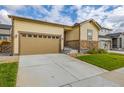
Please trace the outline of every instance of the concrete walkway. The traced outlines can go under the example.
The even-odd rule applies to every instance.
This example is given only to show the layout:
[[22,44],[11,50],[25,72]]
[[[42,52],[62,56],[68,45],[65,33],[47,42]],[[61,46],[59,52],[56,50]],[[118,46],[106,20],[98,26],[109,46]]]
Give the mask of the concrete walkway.
[[[34,55],[20,56],[19,65],[18,75],[17,78],[17,82],[16,86],[24,87],[25,86],[30,87],[34,86],[34,87],[38,86],[43,87],[58,87],[56,86],[65,87],[86,87],[95,86],[99,87],[106,86],[123,86],[124,82],[121,82],[121,80],[124,80],[124,77],[122,73],[124,72],[124,70],[120,70],[116,71],[116,73],[113,72],[111,73],[105,70],[90,64],[81,61],[66,55],[62,54],[46,54],[44,55]],[[116,76],[118,80],[115,80],[114,77]]]

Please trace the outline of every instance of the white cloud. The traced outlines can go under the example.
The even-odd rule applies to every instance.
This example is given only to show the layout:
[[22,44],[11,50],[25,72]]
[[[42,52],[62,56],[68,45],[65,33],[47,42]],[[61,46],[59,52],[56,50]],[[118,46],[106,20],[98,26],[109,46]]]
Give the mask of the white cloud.
[[17,12],[19,10],[25,10],[26,6],[24,5],[5,5],[4,7],[7,11],[13,15],[18,15]]
[[1,10],[0,11],[0,22],[3,24],[11,24],[11,20],[12,19],[8,18],[8,15],[12,14],[13,15],[18,15],[16,12],[16,10],[23,9],[25,7],[21,5],[22,6],[16,5],[18,6],[14,5],[8,5],[3,7],[5,8]]
[[119,28],[123,28],[124,30],[124,26],[121,24],[124,24],[124,6],[113,6],[114,9],[110,11],[105,11],[111,6],[102,6],[98,8],[97,8],[90,6],[82,6],[84,7],[79,6],[75,6],[75,7],[77,10],[77,22],[81,22],[88,19],[92,18],[96,20],[96,21],[100,23],[100,25],[110,28],[116,29]]
[[52,9],[44,19],[45,20],[47,21],[59,23],[67,25],[72,25],[73,23],[70,17],[68,16],[62,16],[60,12],[63,10],[64,6],[59,6],[61,5],[57,6],[52,6]]
[[3,24],[11,24],[11,20],[8,18],[8,14],[9,14],[6,10],[2,9],[1,11],[0,9],[0,22]]
[[[110,11],[105,11],[111,7],[109,6],[103,6],[96,8],[93,6],[71,6],[70,9],[69,9],[71,13],[74,13],[72,12],[71,11],[78,10],[76,11],[77,17],[77,19],[76,20],[72,20],[70,16],[64,15],[61,14],[61,10],[62,12],[65,6],[60,5],[54,6],[52,6],[51,10],[48,10],[42,6],[37,6],[38,5],[34,6],[28,6],[30,7],[31,7],[38,11],[40,14],[36,16],[42,20],[44,20],[50,22],[54,22],[63,24],[67,25],[71,25],[75,23],[76,22],[81,22],[88,19],[92,18],[96,20],[98,22],[103,26],[110,28],[119,29],[124,29],[124,6],[111,6],[114,8]],[[10,20],[7,15],[10,14],[21,16],[15,11],[21,10],[26,8],[27,6],[5,6],[4,5],[5,9],[0,10],[0,21],[3,23],[11,24]],[[46,17],[42,18],[42,14],[46,15],[44,16]],[[31,18],[30,14],[25,17],[29,17]]]
[[[113,10],[108,16],[108,18],[106,20],[107,23],[111,24],[114,29],[115,32],[118,32],[116,31],[121,32],[123,31],[124,32],[123,28],[124,30],[124,24],[123,26],[124,22],[124,6],[120,6],[114,9]],[[120,31],[120,29],[121,29],[121,30]]]
[[49,13],[45,18],[46,20],[51,21],[56,21],[60,18],[61,14],[60,16],[60,10],[61,12],[64,7],[65,6],[63,6],[52,6],[52,9]]
[[108,17],[108,21],[115,23],[118,22],[116,23],[120,22],[118,23],[123,22],[124,22],[124,6],[121,6],[115,9],[110,13]]
[[15,11],[21,9],[22,9],[26,6],[22,5],[7,5],[3,7],[7,8],[9,10]]
[[42,6],[38,5],[32,5],[31,7],[35,9],[41,13],[42,13],[46,15],[50,14],[49,13],[49,11]]
[[95,9],[95,7],[87,6],[83,6],[85,7],[81,7],[77,9],[77,21],[79,22],[92,18],[99,22],[100,23],[102,23],[102,21],[105,17],[106,15],[107,17],[108,13],[104,11],[109,7],[107,6],[103,6],[99,8]]

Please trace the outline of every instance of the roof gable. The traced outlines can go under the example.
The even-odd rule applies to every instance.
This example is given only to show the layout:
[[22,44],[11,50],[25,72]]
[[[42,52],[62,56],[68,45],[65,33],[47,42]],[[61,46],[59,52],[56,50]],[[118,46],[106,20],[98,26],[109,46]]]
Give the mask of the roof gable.
[[92,23],[99,29],[97,30],[101,30],[101,27],[98,22],[93,19],[89,19],[89,20],[84,21],[79,24],[83,24],[81,25],[88,23]]

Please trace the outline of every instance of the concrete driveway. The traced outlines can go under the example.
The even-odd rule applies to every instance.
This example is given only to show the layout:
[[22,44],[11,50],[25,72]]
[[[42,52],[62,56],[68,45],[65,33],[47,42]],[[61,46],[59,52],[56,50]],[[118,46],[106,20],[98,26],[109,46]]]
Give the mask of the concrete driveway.
[[56,86],[65,87],[70,86],[74,87],[91,86],[99,86],[97,87],[104,86],[123,86],[119,84],[110,79],[106,78],[106,73],[108,73],[108,71],[81,61],[71,57],[64,54],[45,54],[43,55],[34,55],[20,56],[19,65],[18,75],[17,78],[17,82],[16,86],[20,86],[23,87],[25,86],[30,87],[34,86],[35,87],[58,87]]

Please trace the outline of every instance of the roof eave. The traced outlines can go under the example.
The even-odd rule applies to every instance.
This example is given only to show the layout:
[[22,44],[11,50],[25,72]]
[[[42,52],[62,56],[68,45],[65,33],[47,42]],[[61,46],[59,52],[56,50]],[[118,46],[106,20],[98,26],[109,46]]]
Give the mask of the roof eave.
[[26,20],[35,21],[43,23],[55,25],[61,26],[65,27],[63,26],[68,27],[72,27],[72,26],[60,24],[49,22],[38,20],[29,18],[21,17],[10,15],[8,15],[9,18],[18,19]]

